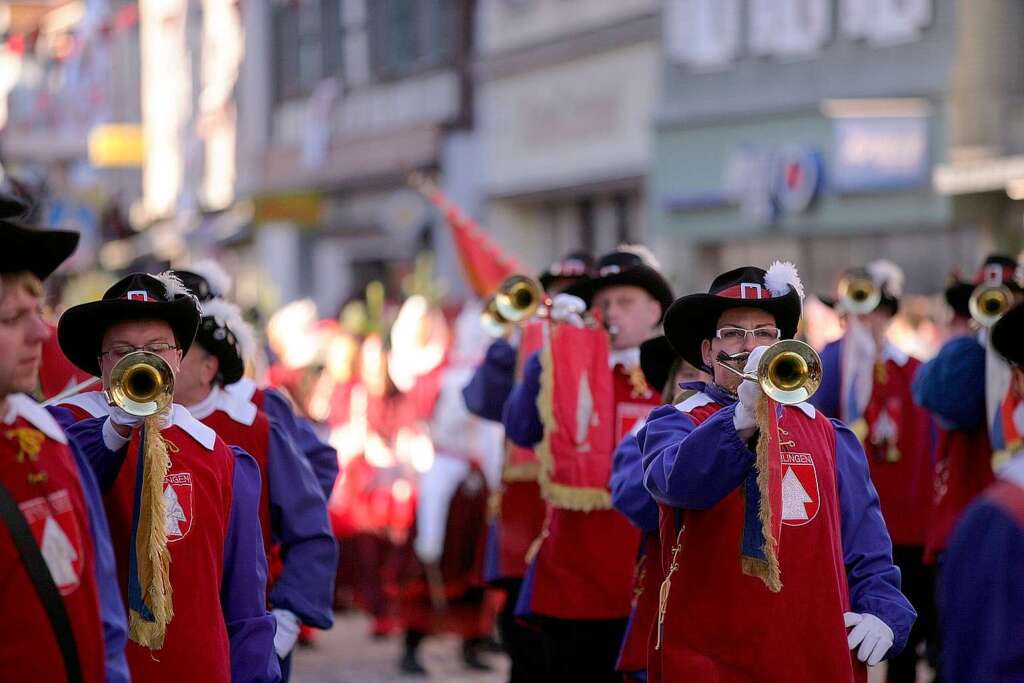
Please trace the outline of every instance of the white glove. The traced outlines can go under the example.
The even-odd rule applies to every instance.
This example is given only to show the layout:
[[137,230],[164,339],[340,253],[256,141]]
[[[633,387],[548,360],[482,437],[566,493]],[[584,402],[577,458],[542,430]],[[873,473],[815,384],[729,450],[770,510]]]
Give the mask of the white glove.
[[846,628],[855,627],[848,635],[848,645],[851,650],[860,645],[857,655],[858,659],[870,666],[876,665],[881,661],[892,646],[894,641],[894,635],[892,629],[882,621],[873,615],[866,613],[862,614],[847,612],[843,614]]
[[[742,380],[737,389],[738,401],[733,420],[737,433],[744,439],[750,438],[756,429],[756,408],[763,395],[760,385],[756,382],[748,380]],[[745,374],[756,374],[760,360],[767,347],[757,347],[750,354],[743,370]]]
[[141,426],[144,420],[143,417],[133,415],[127,412],[115,405],[109,408],[109,419],[115,425],[125,427],[130,430]]
[[281,660],[285,659],[294,647],[297,641],[300,625],[298,618],[295,614],[288,610],[284,609],[273,609],[272,614],[276,621],[276,629],[274,637],[274,648],[277,655]]
[[578,297],[573,295],[563,293],[555,296],[552,301],[550,312],[550,317],[553,321],[569,323],[576,327],[583,327],[584,325],[582,314],[586,312],[587,308],[585,301]]

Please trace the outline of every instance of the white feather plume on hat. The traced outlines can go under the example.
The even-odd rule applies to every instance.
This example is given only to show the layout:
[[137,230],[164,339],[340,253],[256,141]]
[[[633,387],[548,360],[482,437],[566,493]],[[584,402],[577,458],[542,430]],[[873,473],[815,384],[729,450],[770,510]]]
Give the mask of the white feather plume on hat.
[[189,296],[195,298],[178,277],[171,271],[166,271],[152,276],[163,284],[169,300],[172,300],[178,296]]
[[886,259],[878,259],[867,264],[866,269],[876,284],[884,289],[888,294],[897,299],[901,297],[903,292],[905,278],[904,273],[900,267],[891,261]]
[[211,294],[215,297],[225,297],[231,289],[233,281],[231,276],[221,267],[219,263],[210,259],[203,259],[180,269],[189,271],[205,279],[209,286]]
[[253,328],[244,319],[238,306],[223,299],[215,298],[200,304],[202,318],[213,318],[219,327],[228,329],[236,338],[243,362],[247,362],[254,357],[256,350],[256,343]]
[[658,271],[662,269],[658,260],[647,246],[640,244],[622,244],[617,247],[617,251],[629,253],[633,254],[639,257],[644,264]]
[[788,261],[783,262],[775,261],[767,270],[764,280],[764,284],[774,298],[786,295],[790,286],[797,293],[802,303],[804,299],[804,288],[795,264]]

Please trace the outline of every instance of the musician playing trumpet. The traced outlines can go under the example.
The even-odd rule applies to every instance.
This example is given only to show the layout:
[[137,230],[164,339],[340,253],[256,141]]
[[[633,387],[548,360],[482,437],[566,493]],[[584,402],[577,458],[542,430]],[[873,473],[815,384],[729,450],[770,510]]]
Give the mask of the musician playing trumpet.
[[[801,313],[803,288],[793,264],[776,262],[767,272],[757,267],[738,268],[716,277],[707,294],[692,294],[675,301],[665,315],[665,334],[681,358],[712,373],[713,381],[689,386],[694,392],[678,405],[655,410],[637,436],[643,457],[644,484],[659,505],[664,576],[649,654],[649,680],[698,680],[809,683],[821,681],[865,681],[866,667],[901,651],[915,617],[914,609],[901,593],[899,570],[893,565],[891,545],[860,442],[848,428],[804,403],[785,405],[766,398],[759,382],[742,379],[733,366],[743,363],[743,375],[774,381],[783,389],[800,385],[816,363],[813,355],[801,356],[798,347],[772,352],[776,361],[760,363],[769,346],[794,336]],[[765,371],[779,361],[786,367]]]

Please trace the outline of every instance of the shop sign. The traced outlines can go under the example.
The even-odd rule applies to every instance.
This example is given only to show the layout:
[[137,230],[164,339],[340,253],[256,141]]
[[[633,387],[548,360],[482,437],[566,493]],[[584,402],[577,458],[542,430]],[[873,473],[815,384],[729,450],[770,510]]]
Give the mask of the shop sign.
[[831,187],[840,192],[850,192],[904,189],[926,185],[929,177],[928,120],[924,117],[899,117],[895,118],[836,118],[833,123],[834,152],[829,176]]

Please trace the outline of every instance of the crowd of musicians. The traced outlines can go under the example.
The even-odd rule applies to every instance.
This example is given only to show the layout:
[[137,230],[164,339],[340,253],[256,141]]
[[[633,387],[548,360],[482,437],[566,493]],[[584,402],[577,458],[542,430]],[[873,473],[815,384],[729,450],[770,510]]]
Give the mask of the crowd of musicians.
[[287,306],[267,325],[269,355],[229,296],[230,280],[213,264],[124,276],[97,299],[66,308],[53,326],[43,308],[46,279],[76,250],[77,234],[27,225],[19,198],[0,196],[0,515],[0,586],[6,611],[0,646],[0,679],[38,681],[287,681],[296,644],[332,626],[334,610],[354,607],[371,615],[371,637],[402,636],[401,672],[423,675],[419,644],[435,633],[459,634],[465,667],[485,670],[494,635],[511,660],[510,681],[865,682],[868,668],[885,660],[891,682],[916,681],[919,660],[927,660],[939,681],[1024,681],[1024,303],[1022,269],[1014,259],[994,254],[944,292],[950,312],[947,341],[926,363],[898,349],[886,335],[903,298],[903,273],[889,261],[874,261],[843,272],[835,297],[823,296],[843,322],[843,336],[817,351],[795,340],[807,337],[804,287],[793,263],[747,266],[719,274],[705,291],[678,297],[648,249],[626,245],[598,258],[576,251],[553,263],[534,281],[490,247],[456,239],[475,298],[458,307],[446,306],[419,268],[394,316],[376,285],[334,321],[318,321],[310,303]]

